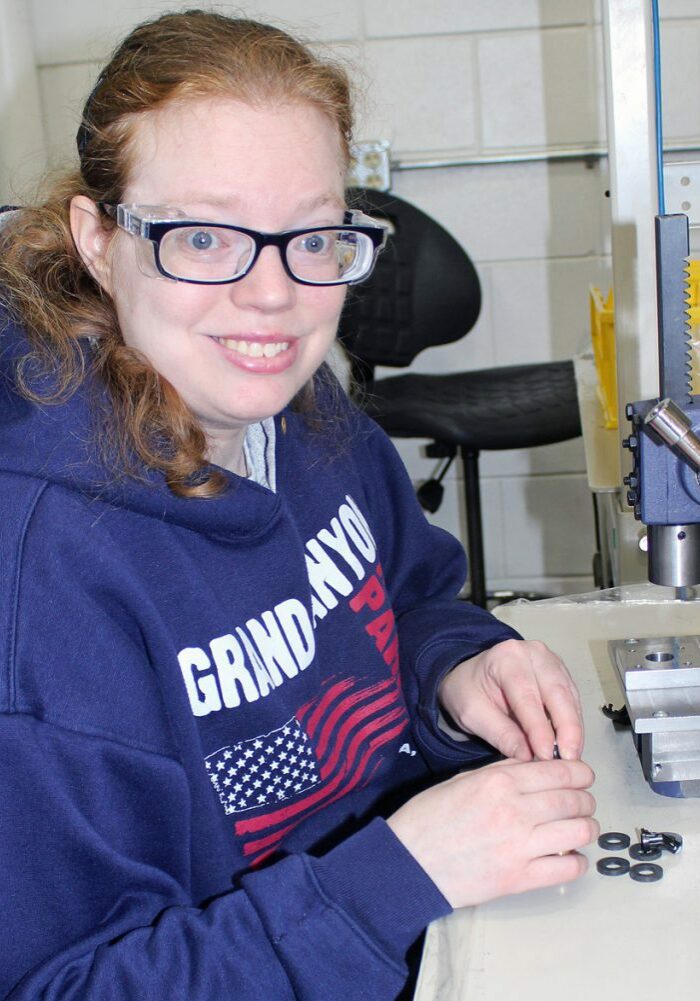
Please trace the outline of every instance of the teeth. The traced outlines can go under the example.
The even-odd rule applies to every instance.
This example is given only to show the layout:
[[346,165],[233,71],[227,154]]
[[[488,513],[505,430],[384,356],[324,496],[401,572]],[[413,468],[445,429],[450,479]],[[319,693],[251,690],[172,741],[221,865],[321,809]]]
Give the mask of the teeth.
[[289,348],[289,342],[262,343],[255,341],[252,342],[230,338],[218,338],[219,342],[229,349],[253,358],[272,358]]
[[263,352],[265,357],[270,358],[274,357],[288,346],[284,343],[268,343],[263,346]]

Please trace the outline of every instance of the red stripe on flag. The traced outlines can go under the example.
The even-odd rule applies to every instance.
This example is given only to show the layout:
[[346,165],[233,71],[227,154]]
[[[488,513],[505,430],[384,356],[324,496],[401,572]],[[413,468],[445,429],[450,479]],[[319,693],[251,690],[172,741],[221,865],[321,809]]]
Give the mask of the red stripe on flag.
[[[396,688],[391,679],[353,694],[339,704],[332,711],[324,724],[315,747],[317,758],[321,760],[326,752],[327,744],[334,728],[344,713],[360,703],[377,695],[388,688]],[[365,716],[373,712],[380,704],[376,701],[358,712]]]
[[[236,823],[235,830],[240,835],[259,832],[266,828],[282,823],[313,806],[320,801],[327,798],[350,773],[360,745],[376,730],[392,723],[400,716],[406,716],[404,707],[400,707],[385,715],[367,724],[356,734],[350,745],[350,754],[342,769],[328,785],[289,806],[267,814]],[[344,791],[349,788],[346,782],[343,787]]]
[[378,730],[392,723],[401,716],[405,714],[403,707],[398,707],[385,715],[369,722],[357,732],[350,743],[348,757],[343,761],[339,776],[347,775],[351,773],[357,755],[362,745],[370,736]]
[[[291,824],[266,837],[250,841],[243,848],[244,855],[249,856],[258,850],[262,849],[262,853],[252,860],[252,865],[258,865],[275,851],[286,835],[308,817],[341,798],[357,786],[362,778],[367,764],[374,752],[402,732],[405,726],[405,721],[401,721],[397,726],[386,732],[375,736],[369,743],[368,747],[361,759],[351,781],[329,798],[315,804],[304,816],[300,817]],[[380,764],[378,761],[371,775],[375,773]]]
[[[337,698],[353,687],[354,679],[348,679],[333,686],[322,698],[306,724],[305,729],[308,735],[312,737],[320,719],[323,715],[330,704]],[[298,712],[296,715],[301,722],[302,717]]]
[[[361,709],[354,713],[339,728],[333,752],[326,762],[322,763],[320,774],[322,779],[326,779],[337,766],[339,758],[344,751],[347,738],[353,729],[360,723],[366,719],[370,712],[375,713],[387,708],[398,700],[399,692],[395,689],[387,695],[373,703],[369,712]],[[398,709],[403,712],[403,705]]]
[[264,837],[249,841],[245,845],[243,851],[244,855],[248,856],[271,846],[274,848],[282,839],[300,823],[302,818],[275,832]]

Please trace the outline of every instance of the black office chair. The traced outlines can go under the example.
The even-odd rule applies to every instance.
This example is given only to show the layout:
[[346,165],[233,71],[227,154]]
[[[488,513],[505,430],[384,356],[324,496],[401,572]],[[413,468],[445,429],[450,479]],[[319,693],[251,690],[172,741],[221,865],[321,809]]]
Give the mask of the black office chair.
[[425,509],[436,511],[443,491],[439,481],[458,452],[463,463],[471,601],[486,608],[487,598],[479,481],[479,453],[483,450],[526,448],[572,439],[582,434],[572,361],[519,365],[440,375],[408,374],[375,380],[374,366],[405,367],[426,347],[454,342],[467,334],[476,322],[482,305],[479,278],[466,252],[444,228],[419,209],[394,194],[370,189],[356,189],[353,204],[372,216],[388,221],[393,233],[368,282],[350,288],[338,333],[349,354],[357,398],[366,410],[393,438],[431,438],[427,456],[446,459],[439,476],[419,488],[418,495]]

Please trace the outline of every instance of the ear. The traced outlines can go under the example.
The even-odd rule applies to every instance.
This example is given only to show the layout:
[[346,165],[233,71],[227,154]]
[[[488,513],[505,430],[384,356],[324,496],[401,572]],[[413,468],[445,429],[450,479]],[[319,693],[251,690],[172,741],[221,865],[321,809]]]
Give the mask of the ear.
[[73,239],[82,261],[95,280],[109,293],[111,292],[111,269],[108,257],[108,248],[114,233],[114,230],[106,230],[103,226],[99,209],[93,201],[85,196],[80,195],[73,198],[70,207],[70,223]]

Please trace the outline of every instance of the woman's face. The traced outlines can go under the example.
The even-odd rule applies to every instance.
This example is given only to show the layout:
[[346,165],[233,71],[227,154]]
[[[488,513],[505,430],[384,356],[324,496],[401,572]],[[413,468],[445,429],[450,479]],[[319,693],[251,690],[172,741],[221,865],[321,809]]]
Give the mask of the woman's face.
[[[139,350],[178,391],[209,435],[212,459],[225,463],[226,450],[247,425],[280,412],[318,368],[333,342],[345,293],[344,286],[314,287],[297,284],[285,273],[277,247],[267,246],[248,275],[233,284],[204,286],[149,277],[138,268],[136,238],[119,230],[110,244],[108,280],[125,343]],[[337,129],[317,108],[301,105],[256,109],[230,99],[185,102],[145,116],[138,126],[133,171],[122,201],[139,205],[176,207],[198,221],[218,221],[265,232],[338,224],[344,219],[344,167]]]

